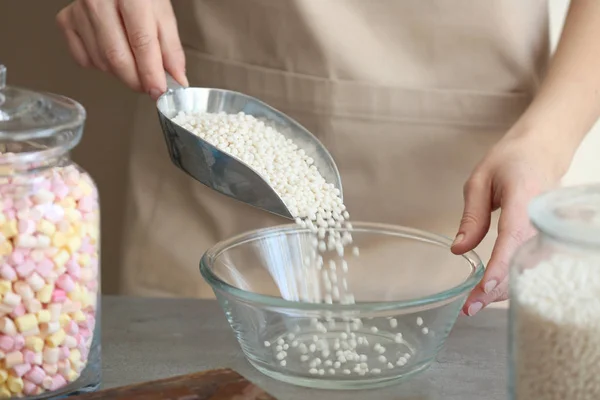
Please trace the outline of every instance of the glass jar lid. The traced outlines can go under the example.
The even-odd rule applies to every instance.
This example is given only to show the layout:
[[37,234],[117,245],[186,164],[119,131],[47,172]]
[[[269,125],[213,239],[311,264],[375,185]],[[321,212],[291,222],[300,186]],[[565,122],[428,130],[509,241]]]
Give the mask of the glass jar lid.
[[78,103],[65,97],[31,91],[6,85],[7,68],[0,64],[0,142],[18,142],[52,137],[60,132],[71,131],[79,131],[85,120],[85,109]]
[[581,245],[590,246],[600,249],[600,184],[586,185],[567,187],[548,192],[534,199],[529,206],[529,213],[533,225],[543,233],[559,240]]

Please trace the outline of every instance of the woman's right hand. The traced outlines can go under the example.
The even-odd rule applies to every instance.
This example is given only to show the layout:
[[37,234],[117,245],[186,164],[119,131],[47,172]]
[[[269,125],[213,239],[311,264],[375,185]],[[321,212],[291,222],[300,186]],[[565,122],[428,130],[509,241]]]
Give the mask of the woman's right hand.
[[185,73],[185,58],[177,28],[177,23],[170,0],[76,0],[58,13],[56,19],[67,41],[71,54],[78,64],[84,67],[93,68],[112,73],[133,90],[146,92],[155,100],[166,90],[166,77],[164,71],[168,71],[180,84],[188,85]]

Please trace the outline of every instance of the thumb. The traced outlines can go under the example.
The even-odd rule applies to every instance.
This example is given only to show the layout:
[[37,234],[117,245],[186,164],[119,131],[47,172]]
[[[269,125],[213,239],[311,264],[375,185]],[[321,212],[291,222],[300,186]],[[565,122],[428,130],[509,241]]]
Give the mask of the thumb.
[[482,179],[472,176],[467,182],[464,187],[464,195],[465,205],[458,232],[451,247],[451,251],[455,254],[462,254],[475,248],[483,239],[489,230],[491,218],[492,206],[492,196],[491,187],[487,179]]

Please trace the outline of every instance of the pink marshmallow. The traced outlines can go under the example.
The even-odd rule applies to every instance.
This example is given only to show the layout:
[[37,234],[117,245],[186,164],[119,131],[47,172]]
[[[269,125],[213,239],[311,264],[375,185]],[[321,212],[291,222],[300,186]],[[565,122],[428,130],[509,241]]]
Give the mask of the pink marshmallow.
[[3,264],[0,268],[0,276],[4,279],[11,282],[16,280],[17,278],[17,274],[14,269],[14,268],[7,264]]
[[25,220],[21,219],[18,223],[18,230],[20,234],[24,234],[29,235],[33,234],[36,230],[36,224],[33,220],[29,219],[25,219]]
[[44,380],[46,376],[46,372],[41,368],[37,366],[31,368],[27,374],[25,374],[25,378],[29,381],[33,382],[37,385],[41,385]]
[[55,303],[59,303],[64,302],[67,297],[65,291],[60,289],[55,289],[52,294],[52,302]]
[[37,385],[30,381],[24,379],[23,384],[23,393],[28,396],[33,396],[37,394]]
[[88,282],[86,286],[91,292],[96,292],[98,288],[98,283],[99,282],[91,280],[93,281]]
[[58,278],[56,282],[56,286],[63,290],[64,292],[68,293],[72,291],[75,287],[75,283],[71,277],[71,276],[67,274],[63,274]]
[[43,380],[46,376],[46,372],[40,367],[38,366],[34,366],[25,376],[26,379],[38,385],[42,384]]
[[79,280],[81,276],[81,268],[79,264],[75,261],[72,259],[67,262],[66,267],[67,267],[67,271],[75,280]]
[[16,267],[16,271],[19,276],[23,278],[25,278],[31,274],[36,268],[35,262],[28,260],[26,261]]
[[93,254],[96,252],[96,247],[88,242],[84,242],[86,243],[83,243],[80,249],[81,252],[84,253],[92,255]]
[[7,219],[10,220],[14,220],[16,216],[16,211],[13,209],[8,209],[10,210],[5,210],[4,213]]
[[75,335],[79,333],[79,327],[75,321],[71,320],[72,321],[69,321],[65,329],[67,333],[71,335]]
[[69,348],[63,346],[59,348],[60,351],[59,356],[59,360],[64,360],[68,358],[70,354],[70,352]]
[[43,214],[40,210],[33,208],[35,209],[30,210],[29,218],[32,220],[37,222],[38,221],[43,218]]
[[37,273],[43,277],[48,277],[52,271],[54,266],[53,262],[48,259],[44,259],[38,263],[36,267],[36,269]]
[[85,213],[93,211],[95,207],[95,202],[94,198],[90,196],[86,196],[81,198],[78,203],[78,208],[80,211]]
[[68,171],[68,172],[64,177],[64,179],[65,183],[71,186],[75,186],[78,185],[81,178],[81,175],[78,170],[72,169]]
[[22,302],[15,307],[11,313],[10,312],[11,317],[16,318],[22,316],[26,313],[26,308],[24,304]]
[[52,384],[50,390],[54,391],[57,390],[66,385],[67,381],[65,379],[62,375],[55,375],[52,380]]
[[30,209],[33,205],[32,201],[27,197],[22,197],[14,201],[14,208],[18,211],[28,209]]
[[27,349],[23,351],[23,354],[25,363],[32,364],[36,364],[36,353],[31,350]]
[[47,179],[46,179],[40,182],[40,188],[46,190],[51,190],[51,181]]
[[5,335],[1,335],[0,338],[0,349],[6,353],[11,351],[13,349],[15,341],[13,337]]
[[31,370],[32,366],[29,364],[21,364],[17,365],[12,368],[12,372],[18,377],[23,377],[27,372]]
[[14,204],[13,198],[8,196],[2,201],[2,207],[3,211],[5,211],[13,208]]
[[59,183],[54,185],[52,190],[55,195],[57,199],[61,200],[65,198],[69,193],[69,189],[68,186],[67,186],[62,183]]
[[14,350],[22,350],[25,345],[25,339],[23,335],[19,334],[14,337]]
[[9,257],[9,261],[13,266],[17,266],[24,262],[25,258],[25,252],[21,249],[15,249],[11,254]]

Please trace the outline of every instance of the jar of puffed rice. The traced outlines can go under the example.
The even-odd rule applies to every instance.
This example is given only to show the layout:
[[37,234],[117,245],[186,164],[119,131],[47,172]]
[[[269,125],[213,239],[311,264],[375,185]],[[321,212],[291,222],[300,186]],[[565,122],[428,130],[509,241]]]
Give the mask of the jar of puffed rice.
[[517,253],[511,266],[510,346],[511,362],[511,395],[513,400],[600,400],[600,290],[600,185],[562,188],[539,196],[530,204],[530,219],[540,233],[523,246]]
[[48,398],[97,388],[100,380],[99,292],[99,206],[96,186],[88,174],[69,159],[69,152],[80,142],[86,113],[81,105],[65,97],[6,86],[6,67],[0,66],[0,398]]

